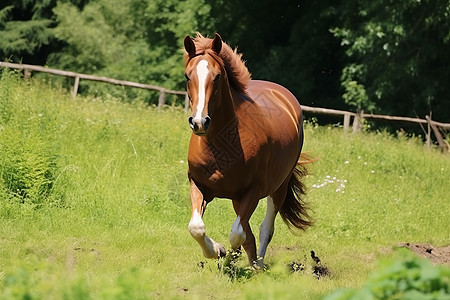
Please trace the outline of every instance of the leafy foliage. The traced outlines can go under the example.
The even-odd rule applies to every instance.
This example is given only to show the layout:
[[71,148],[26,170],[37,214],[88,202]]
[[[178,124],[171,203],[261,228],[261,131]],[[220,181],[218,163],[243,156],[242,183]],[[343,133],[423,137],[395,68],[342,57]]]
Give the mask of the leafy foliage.
[[[275,7],[270,0],[252,1],[164,0],[58,0],[4,0],[0,6],[0,58],[29,63],[48,64],[52,67],[159,85],[174,89],[184,89],[183,66],[181,56],[182,41],[185,35],[199,31],[210,36],[217,30],[230,45],[238,45],[255,79],[266,79],[283,84],[295,94],[303,104],[335,108],[365,110],[370,112],[424,117],[432,111],[434,119],[445,121],[449,118],[447,109],[450,105],[448,79],[450,75],[448,54],[450,47],[450,6],[447,0],[394,1],[390,0],[377,0],[296,2],[281,0]],[[158,98],[147,91],[130,90],[98,83],[81,81],[80,91],[95,94],[108,94],[128,99],[143,98],[152,103]]]
[[442,300],[450,298],[450,269],[443,266],[434,266],[427,260],[418,258],[407,252],[403,252],[399,260],[387,260],[383,261],[379,264],[378,269],[367,281],[361,290],[337,290],[323,299],[325,300],[376,299],[397,299],[420,300]]
[[[205,21],[209,18],[209,7],[202,0],[168,1],[117,0],[113,1],[99,0],[90,2],[81,9],[71,3],[58,3],[54,11],[59,25],[52,32],[64,45],[61,51],[53,53],[49,56],[49,63],[64,69],[70,69],[86,73],[99,74],[115,78],[145,83],[151,83],[173,89],[181,87],[184,81],[180,50],[184,36],[195,28],[206,31],[212,27]],[[111,86],[81,82],[85,88],[88,84],[91,92],[106,93],[111,93]],[[129,97],[143,96],[145,92],[127,91]],[[72,20],[77,20],[77,30],[73,31],[74,25]],[[116,94],[122,94],[120,87]]]
[[446,67],[450,62],[449,56],[445,54],[450,50],[450,36],[448,30],[450,26],[450,4],[447,0],[401,1],[367,1],[363,0],[342,5],[341,23],[330,31],[339,38],[349,60],[343,69],[341,81],[345,91],[343,97],[345,102],[358,109],[363,109],[371,111],[414,116],[427,114],[432,110],[435,117],[444,120],[450,116],[442,109],[450,105],[446,88],[450,70]]
[[55,24],[52,18],[51,10],[54,6],[56,1],[52,0],[36,1],[38,0],[4,0],[0,5],[0,56],[1,60],[8,59],[19,61],[23,59],[30,63],[42,64],[46,62],[41,58],[48,55],[48,46],[53,45],[54,41],[54,37],[51,32],[51,29]]
[[228,277],[232,281],[240,281],[249,279],[256,274],[256,270],[251,267],[247,266],[243,267],[238,265],[242,252],[240,248],[235,251],[232,250],[227,252],[225,257],[219,258],[218,263],[218,268],[220,272]]
[[334,1],[316,1],[296,2],[285,0],[278,2],[275,7],[272,0],[264,0],[255,2],[231,0],[232,1],[210,1],[213,15],[217,17],[216,29],[222,33],[222,37],[232,45],[237,45],[255,79],[266,79],[282,84],[289,88],[303,104],[339,108],[347,108],[340,98],[340,85],[339,78],[344,56],[340,48],[338,40],[329,32],[329,28],[338,25],[340,12],[339,4]]
[[0,199],[0,202],[5,202],[9,198],[35,205],[42,203],[51,193],[58,166],[55,146],[51,134],[53,127],[52,121],[47,119],[41,112],[36,111],[28,106],[26,95],[18,93],[17,82],[19,78],[6,69],[1,73],[0,86],[5,86],[0,91],[0,188],[3,190],[0,195],[7,199]]

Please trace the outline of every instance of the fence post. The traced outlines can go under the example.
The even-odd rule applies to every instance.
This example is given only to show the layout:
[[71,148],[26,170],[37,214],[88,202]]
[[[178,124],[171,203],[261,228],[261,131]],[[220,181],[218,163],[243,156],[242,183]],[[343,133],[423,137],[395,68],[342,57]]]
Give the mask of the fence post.
[[430,123],[431,118],[428,117],[428,115],[426,116],[427,124],[426,141],[426,145],[428,149],[431,149],[431,121]]
[[79,76],[76,76],[75,79],[74,87],[72,96],[74,100],[76,98],[78,90],[80,78]]
[[431,127],[436,138],[440,147],[441,147],[442,152],[448,152],[448,147],[443,138],[439,130],[435,124],[433,124],[431,118],[427,114],[426,119],[428,123]]
[[344,131],[348,131],[350,124],[350,119],[351,115],[349,114],[344,114]]
[[31,77],[31,71],[30,69],[26,69],[25,67],[24,72],[24,79],[29,80]]
[[353,126],[353,133],[360,132],[362,128],[362,117],[364,113],[364,111],[362,110],[354,116]]
[[165,89],[161,89],[160,91],[160,95],[158,101],[158,107],[159,109],[163,107],[165,103],[165,98],[166,94]]

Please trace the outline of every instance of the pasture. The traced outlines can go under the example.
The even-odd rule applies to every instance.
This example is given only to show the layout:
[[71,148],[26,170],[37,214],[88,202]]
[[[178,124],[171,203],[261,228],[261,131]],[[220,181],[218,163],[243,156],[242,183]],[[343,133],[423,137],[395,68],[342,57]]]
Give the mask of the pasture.
[[[419,139],[380,133],[347,134],[335,126],[323,127],[310,122],[305,123],[305,151],[319,159],[311,165],[306,184],[309,189],[307,200],[313,206],[315,225],[306,231],[293,234],[277,217],[274,237],[266,255],[267,272],[248,271],[245,254],[235,262],[204,260],[200,249],[187,230],[190,214],[186,159],[188,143],[191,131],[187,122],[187,113],[175,106],[160,110],[138,102],[125,103],[111,97],[71,99],[69,94],[36,81],[27,82],[10,72],[2,72],[0,85],[0,299],[150,299],[154,298],[227,299],[318,299],[338,288],[357,288],[362,286],[380,258],[397,257],[393,249],[400,243],[427,243],[439,247],[450,243],[449,179],[450,158],[437,151],[428,151]],[[209,235],[228,247],[228,235],[235,217],[231,202],[225,199],[215,199],[207,208],[204,219]],[[312,249],[330,273],[318,279],[313,275],[315,264],[310,255]],[[263,199],[250,221],[256,232],[265,214],[265,202]]]

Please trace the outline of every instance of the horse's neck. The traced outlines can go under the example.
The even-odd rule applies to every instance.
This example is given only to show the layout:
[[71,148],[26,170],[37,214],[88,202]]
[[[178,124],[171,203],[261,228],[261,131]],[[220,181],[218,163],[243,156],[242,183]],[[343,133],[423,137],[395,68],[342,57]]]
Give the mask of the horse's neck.
[[211,115],[211,126],[208,131],[207,138],[210,141],[217,139],[223,140],[225,133],[236,128],[237,128],[237,121],[235,109],[234,97],[236,96],[234,92],[225,88],[215,100],[217,103],[214,107],[214,114]]

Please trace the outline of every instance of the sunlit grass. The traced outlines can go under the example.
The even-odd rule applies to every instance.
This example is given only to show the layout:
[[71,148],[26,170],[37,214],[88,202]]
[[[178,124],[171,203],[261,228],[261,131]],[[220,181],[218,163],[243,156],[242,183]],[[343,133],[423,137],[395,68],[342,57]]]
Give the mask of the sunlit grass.
[[[320,159],[310,166],[310,174],[305,180],[309,189],[307,201],[313,204],[316,225],[305,232],[293,235],[278,217],[274,237],[268,249],[266,260],[268,271],[234,280],[219,270],[217,262],[204,259],[198,246],[187,231],[190,213],[186,158],[190,131],[186,121],[187,115],[183,110],[171,107],[161,110],[139,103],[125,103],[106,97],[101,99],[80,97],[73,101],[64,91],[56,91],[39,82],[27,83],[12,75],[4,76],[0,80],[0,95],[2,99],[0,127],[0,141],[22,141],[38,156],[48,157],[56,164],[51,191],[41,197],[16,198],[0,180],[0,295],[0,299],[19,299],[27,295],[32,299],[123,299],[182,298],[317,299],[338,287],[360,287],[374,267],[377,258],[391,254],[392,247],[401,242],[425,242],[440,246],[449,242],[448,178],[450,159],[437,151],[427,151],[421,142],[414,139],[395,138],[385,133],[346,134],[339,128],[318,127],[308,123],[305,130],[305,150]],[[209,205],[204,218],[208,234],[217,241],[228,245],[228,236],[234,217],[231,201],[217,198]],[[330,276],[316,280],[312,273],[311,249],[330,270]],[[250,220],[256,234],[265,212],[265,199]],[[286,265],[294,261],[305,264],[304,271],[291,273]],[[14,155],[14,151],[0,143],[1,154]],[[242,269],[248,265],[245,255],[235,264]],[[4,132],[12,132],[16,136],[6,136]]]

